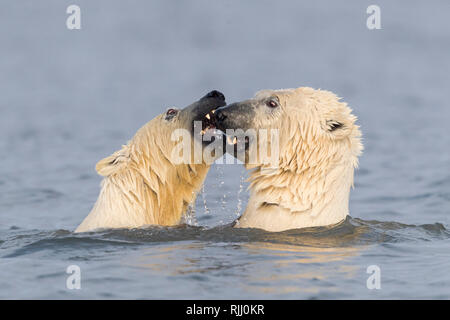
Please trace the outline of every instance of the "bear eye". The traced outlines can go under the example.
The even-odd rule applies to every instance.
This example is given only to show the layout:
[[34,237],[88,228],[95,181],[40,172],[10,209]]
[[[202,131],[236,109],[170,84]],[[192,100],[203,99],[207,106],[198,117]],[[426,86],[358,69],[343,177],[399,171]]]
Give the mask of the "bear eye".
[[271,108],[276,108],[278,105],[277,101],[276,101],[272,99],[270,101],[269,99],[266,103],[267,106]]
[[168,120],[172,119],[178,112],[178,110],[173,108],[169,108],[166,112],[166,114],[165,119]]

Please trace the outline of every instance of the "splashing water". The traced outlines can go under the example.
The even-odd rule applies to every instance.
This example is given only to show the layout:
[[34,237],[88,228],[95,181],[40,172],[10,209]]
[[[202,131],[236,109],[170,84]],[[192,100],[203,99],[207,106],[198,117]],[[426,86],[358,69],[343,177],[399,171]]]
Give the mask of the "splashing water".
[[204,211],[204,215],[209,215],[210,213],[210,211],[207,205],[207,195],[205,189],[205,184],[203,184],[202,187],[201,191],[201,195]]
[[[227,205],[226,196],[226,192],[222,189],[224,189],[224,183],[225,185],[223,167],[220,165],[219,165],[215,168],[217,168],[217,180],[219,181],[219,185],[218,186],[219,190],[223,191],[223,195],[221,197],[220,202],[222,211],[225,212],[226,212],[226,203]],[[220,193],[222,194],[222,192],[218,192]]]
[[244,188],[245,176],[245,172],[244,168],[241,172],[240,178],[239,187],[237,195],[237,207],[235,212],[235,216],[240,217],[242,213],[242,200],[241,195]]
[[192,226],[197,226],[198,224],[198,222],[196,218],[196,213],[195,204],[190,204],[187,209],[184,220],[185,223]]

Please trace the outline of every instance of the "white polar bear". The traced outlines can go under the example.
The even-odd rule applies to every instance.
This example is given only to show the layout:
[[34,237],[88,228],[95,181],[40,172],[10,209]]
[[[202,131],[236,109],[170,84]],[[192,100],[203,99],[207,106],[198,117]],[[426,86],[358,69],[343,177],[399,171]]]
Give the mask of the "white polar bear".
[[[278,156],[276,166],[263,162],[259,155],[260,146],[251,139],[246,138],[244,161],[247,169],[253,169],[250,173],[250,197],[246,210],[236,223],[236,227],[246,227],[259,228],[271,231],[280,231],[297,228],[332,225],[344,220],[348,214],[349,196],[353,182],[354,170],[358,164],[358,156],[362,153],[361,132],[355,123],[356,117],[351,113],[351,109],[331,92],[306,88],[278,90],[264,90],[257,93],[254,98],[218,109],[214,115],[217,128],[228,134],[227,129],[242,129],[243,134],[235,134],[236,139],[229,136],[227,139],[235,142],[244,136],[249,130],[278,129]],[[256,154],[256,162],[248,160]]]
[[142,127],[127,145],[112,155],[98,162],[96,169],[99,174],[104,176],[99,197],[92,210],[80,225],[74,232],[83,232],[101,228],[126,228],[139,227],[145,225],[160,225],[169,226],[178,224],[189,206],[195,199],[196,195],[204,181],[210,167],[210,163],[192,161],[185,163],[178,163],[173,160],[173,151],[178,144],[170,139],[173,132],[179,129],[183,129],[193,136],[194,121],[204,121],[207,115],[218,107],[225,105],[225,98],[223,94],[214,90],[196,102],[181,110],[171,109],[155,118]]

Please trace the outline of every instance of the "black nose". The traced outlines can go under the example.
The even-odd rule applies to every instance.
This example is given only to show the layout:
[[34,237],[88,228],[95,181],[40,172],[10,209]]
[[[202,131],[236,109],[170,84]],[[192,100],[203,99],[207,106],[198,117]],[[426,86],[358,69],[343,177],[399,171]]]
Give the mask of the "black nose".
[[217,110],[215,114],[215,117],[217,121],[222,122],[227,118],[227,117],[223,110]]
[[210,92],[206,95],[206,97],[211,98],[217,98],[221,100],[225,101],[225,95],[220,92],[216,90],[214,90]]

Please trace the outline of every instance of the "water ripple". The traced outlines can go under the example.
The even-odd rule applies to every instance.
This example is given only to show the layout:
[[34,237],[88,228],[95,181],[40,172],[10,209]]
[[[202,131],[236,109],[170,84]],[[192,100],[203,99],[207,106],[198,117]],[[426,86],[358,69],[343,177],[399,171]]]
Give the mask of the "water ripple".
[[109,229],[86,233],[76,234],[66,230],[46,231],[18,231],[14,234],[0,240],[0,249],[10,252],[2,256],[6,258],[11,258],[19,256],[33,254],[40,251],[49,250],[55,252],[64,252],[70,250],[94,250],[111,248],[116,249],[137,246],[141,246],[151,243],[165,243],[185,241],[192,241],[216,243],[250,243],[254,242],[306,246],[322,248],[332,248],[358,246],[380,243],[393,243],[405,241],[426,241],[450,238],[450,231],[441,223],[417,225],[410,225],[397,222],[387,222],[361,219],[348,217],[344,222],[333,226],[290,230],[282,232],[268,232],[258,229],[243,229],[233,228],[231,224],[210,228],[186,225],[171,227],[160,227],[154,226],[132,229]]

